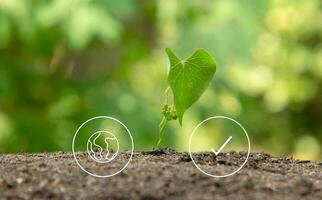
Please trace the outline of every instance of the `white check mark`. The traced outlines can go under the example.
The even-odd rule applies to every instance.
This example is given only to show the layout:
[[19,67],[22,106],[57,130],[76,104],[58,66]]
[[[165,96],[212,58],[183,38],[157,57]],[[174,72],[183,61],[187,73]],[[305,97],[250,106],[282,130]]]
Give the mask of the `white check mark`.
[[211,151],[217,156],[223,149],[232,138],[232,136],[230,136],[225,142],[218,150],[219,151],[215,151],[212,147]]

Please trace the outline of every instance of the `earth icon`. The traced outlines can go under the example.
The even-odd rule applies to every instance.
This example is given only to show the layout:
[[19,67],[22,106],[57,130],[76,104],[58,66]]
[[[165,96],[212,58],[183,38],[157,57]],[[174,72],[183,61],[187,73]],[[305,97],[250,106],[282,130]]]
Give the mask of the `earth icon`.
[[97,131],[90,136],[87,142],[87,151],[90,158],[97,162],[102,163],[107,163],[111,161],[117,156],[119,149],[119,144],[118,140],[113,133],[106,131]]

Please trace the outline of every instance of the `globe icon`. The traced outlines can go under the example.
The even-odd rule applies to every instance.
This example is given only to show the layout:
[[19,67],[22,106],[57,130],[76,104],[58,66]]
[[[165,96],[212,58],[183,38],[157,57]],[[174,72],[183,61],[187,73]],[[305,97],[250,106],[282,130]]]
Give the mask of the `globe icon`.
[[113,133],[106,131],[97,131],[90,136],[87,142],[87,152],[91,159],[92,159],[97,162],[102,163],[107,163],[111,161],[117,156],[119,149],[119,144],[118,140]]

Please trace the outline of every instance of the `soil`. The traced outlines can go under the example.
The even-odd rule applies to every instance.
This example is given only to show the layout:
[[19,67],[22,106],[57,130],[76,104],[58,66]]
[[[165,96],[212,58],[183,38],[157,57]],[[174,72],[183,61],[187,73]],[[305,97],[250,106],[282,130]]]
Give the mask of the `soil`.
[[[241,199],[293,199],[322,199],[322,163],[303,160],[295,160],[290,157],[273,157],[264,153],[251,153],[248,161],[242,169],[234,175],[224,178],[215,178],[207,176],[199,171],[194,165],[187,152],[176,152],[170,149],[163,149],[159,150],[134,152],[132,159],[127,168],[115,176],[108,178],[97,178],[87,174],[79,168],[70,152],[26,154],[0,154],[0,199],[153,199],[217,199]],[[208,152],[195,154],[200,160],[199,164],[217,172],[228,170],[241,162],[246,155],[242,152],[221,152],[217,157]],[[80,152],[76,155],[92,168],[99,172],[103,170],[88,159],[87,153]],[[121,152],[119,162],[130,157],[130,152]],[[113,166],[114,162],[108,165]]]

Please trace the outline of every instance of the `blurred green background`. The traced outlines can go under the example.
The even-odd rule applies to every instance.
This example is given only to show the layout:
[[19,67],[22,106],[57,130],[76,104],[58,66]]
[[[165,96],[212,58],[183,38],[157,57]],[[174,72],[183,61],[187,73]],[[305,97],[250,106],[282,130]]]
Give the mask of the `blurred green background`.
[[98,115],[107,115],[118,118],[129,127],[133,135],[136,149],[150,149],[155,146],[158,135],[158,124],[162,117],[160,113],[163,101],[163,91],[167,87],[166,76],[166,56],[163,49],[168,46],[184,58],[189,55],[197,48],[206,48],[216,59],[218,64],[217,71],[211,85],[201,98],[185,115],[182,129],[177,122],[171,122],[166,130],[164,145],[181,150],[187,150],[189,136],[192,130],[201,120],[214,115],[226,115],[239,121],[247,130],[251,139],[252,151],[263,151],[276,155],[293,155],[297,158],[320,160],[322,149],[322,6],[321,0],[279,0],[273,1],[231,0],[203,1],[187,0],[119,0],[0,0],[0,152],[30,152],[71,150],[71,140],[78,126],[85,120]]

